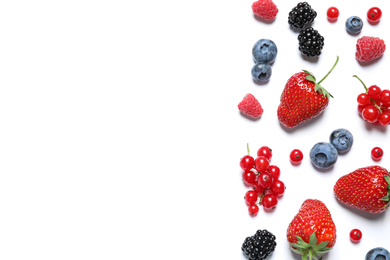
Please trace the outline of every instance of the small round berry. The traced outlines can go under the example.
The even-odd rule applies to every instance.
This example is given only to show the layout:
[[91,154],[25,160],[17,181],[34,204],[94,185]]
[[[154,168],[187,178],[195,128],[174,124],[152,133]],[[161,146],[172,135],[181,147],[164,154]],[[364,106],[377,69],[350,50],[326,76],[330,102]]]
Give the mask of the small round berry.
[[325,142],[320,142],[316,144],[315,144],[310,151],[310,157],[312,164],[316,167],[320,169],[327,169],[333,166],[334,166],[337,161],[338,157],[338,151],[332,144]]
[[266,157],[269,161],[271,161],[272,155],[272,149],[271,149],[267,146],[263,146],[259,148],[257,152],[257,156],[262,156]]
[[380,8],[376,7],[373,7],[369,9],[367,13],[367,18],[369,22],[369,23],[373,24],[377,24],[380,20],[382,15],[382,12]]
[[256,203],[258,198],[258,194],[253,190],[250,190],[245,193],[245,197],[244,198],[246,202],[248,205],[252,205]]
[[278,201],[277,197],[273,194],[266,194],[262,199],[262,204],[264,209],[268,211],[271,210],[273,210],[276,206],[278,202]]
[[380,95],[379,97],[379,101],[383,104],[381,105],[386,105],[390,104],[390,90],[386,89],[384,89],[385,90],[382,90]]
[[351,229],[350,235],[350,239],[353,243],[357,243],[361,240],[362,236],[362,232],[358,229],[353,229],[352,231]]
[[272,176],[274,180],[278,180],[280,175],[280,168],[278,166],[274,165],[270,165],[269,168],[268,173]]
[[344,153],[350,150],[353,144],[353,137],[352,133],[348,130],[343,128],[339,128],[339,129],[334,130],[331,134],[329,138],[331,144],[336,148],[339,153]]
[[285,186],[283,182],[279,180],[275,180],[277,181],[274,181],[271,187],[271,190],[274,195],[278,196],[282,196],[284,194],[285,190]]
[[362,116],[366,121],[370,123],[374,123],[378,120],[379,114],[379,110],[373,105],[368,105],[364,107],[362,111]]
[[383,150],[379,147],[374,147],[371,151],[371,156],[374,161],[378,161],[382,159],[383,155]]
[[369,87],[367,91],[368,96],[373,99],[378,99],[380,96],[382,91],[381,91],[380,87],[376,86],[377,85],[373,85]]
[[272,70],[270,65],[267,63],[256,63],[253,67],[251,71],[252,77],[254,81],[260,83],[269,81],[270,78],[272,74]]
[[259,185],[267,189],[268,188],[270,188],[272,186],[273,180],[272,176],[268,173],[267,172],[263,172],[259,174],[258,179],[258,185]]
[[255,169],[259,172],[266,172],[264,171],[268,170],[269,166],[269,161],[266,157],[262,156],[258,156],[255,160]]
[[301,162],[303,158],[303,154],[299,149],[295,149],[291,151],[290,156],[290,162],[294,165],[299,165]]
[[362,114],[363,109],[367,106],[365,105],[358,105],[357,108],[359,115],[363,115]]
[[245,171],[252,169],[254,166],[254,162],[255,162],[253,157],[249,155],[246,155],[242,157],[240,161],[240,167]]
[[380,114],[378,120],[379,124],[383,126],[386,126],[390,124],[390,113],[388,112],[384,112]]
[[355,16],[350,16],[346,21],[346,25],[345,23],[346,29],[347,31],[352,34],[357,34],[361,32],[363,25],[363,21],[359,18],[361,17]]
[[251,205],[248,207],[249,214],[252,216],[256,216],[257,215],[259,211],[259,207],[255,204]]
[[252,49],[252,56],[255,62],[256,63],[269,64],[275,61],[277,54],[277,47],[275,43],[272,40],[268,39],[259,39],[254,45]]
[[265,188],[256,182],[253,186],[253,189],[258,195],[259,196],[263,194],[265,190]]
[[360,94],[359,94],[357,98],[357,103],[360,105],[364,105],[362,106],[368,105],[370,100],[368,94],[366,93],[362,93]]
[[339,15],[339,10],[335,7],[330,7],[329,9],[328,7],[327,13],[327,17],[330,22],[334,22],[338,19]]
[[242,175],[242,179],[245,185],[250,186],[254,185],[257,181],[257,177],[255,172],[251,170],[247,171],[244,171]]

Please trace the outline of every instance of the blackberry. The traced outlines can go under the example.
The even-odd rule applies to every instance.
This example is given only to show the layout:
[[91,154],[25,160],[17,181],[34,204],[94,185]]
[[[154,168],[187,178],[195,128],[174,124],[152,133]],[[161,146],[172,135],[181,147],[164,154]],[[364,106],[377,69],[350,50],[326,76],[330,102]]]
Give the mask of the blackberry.
[[310,5],[306,2],[299,2],[289,13],[288,22],[293,28],[298,29],[302,29],[308,24],[312,23],[316,17],[317,15],[316,11],[313,10]]
[[257,230],[257,232],[252,236],[246,238],[243,243],[241,248],[245,255],[251,260],[263,260],[267,259],[270,254],[275,250],[276,244],[275,240],[276,238],[272,233],[266,230]]
[[300,52],[304,55],[311,58],[316,57],[320,55],[324,45],[324,37],[319,34],[317,30],[316,30],[311,27],[310,27],[300,31],[299,36],[298,34],[299,48]]

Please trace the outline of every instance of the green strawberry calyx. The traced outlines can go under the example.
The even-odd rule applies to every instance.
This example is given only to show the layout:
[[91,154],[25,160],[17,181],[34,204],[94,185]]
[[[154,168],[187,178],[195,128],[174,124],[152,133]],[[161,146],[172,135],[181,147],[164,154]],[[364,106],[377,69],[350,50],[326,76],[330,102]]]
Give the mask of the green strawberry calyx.
[[309,243],[305,242],[301,237],[297,236],[297,243],[290,243],[290,249],[294,252],[299,254],[302,255],[302,260],[307,260],[309,257],[309,260],[315,259],[320,260],[322,259],[322,257],[318,259],[317,256],[322,255],[328,252],[331,248],[325,247],[328,245],[329,241],[325,241],[318,244],[317,243],[317,239],[314,231],[310,236]]
[[333,96],[324,88],[320,85],[325,79],[333,70],[337,64],[339,60],[339,56],[338,55],[336,61],[330,71],[318,82],[316,82],[316,78],[315,78],[314,74],[306,70],[303,70],[304,72],[308,74],[305,78],[309,81],[313,82],[315,85],[314,90],[319,93],[325,96],[329,99],[331,96],[333,99]]
[[386,207],[390,205],[390,176],[388,175],[384,175],[384,178],[388,185],[387,188],[387,195],[380,199],[380,200],[388,202],[386,205]]

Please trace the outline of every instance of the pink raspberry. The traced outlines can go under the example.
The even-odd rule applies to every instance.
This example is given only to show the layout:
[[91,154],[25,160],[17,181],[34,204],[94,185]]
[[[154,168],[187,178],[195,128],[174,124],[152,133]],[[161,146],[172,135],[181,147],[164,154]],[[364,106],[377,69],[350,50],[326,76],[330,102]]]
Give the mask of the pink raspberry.
[[381,57],[385,51],[386,48],[385,43],[383,40],[377,37],[363,36],[357,40],[356,48],[357,50],[355,55],[357,60],[361,62],[368,62],[372,61]]
[[274,20],[278,12],[279,11],[277,7],[273,2],[272,0],[258,0],[252,4],[252,10],[254,14],[255,15],[264,19],[270,21]]
[[263,109],[261,105],[257,99],[251,94],[247,94],[243,99],[238,105],[238,109],[243,113],[248,116],[255,118],[260,117],[263,113]]

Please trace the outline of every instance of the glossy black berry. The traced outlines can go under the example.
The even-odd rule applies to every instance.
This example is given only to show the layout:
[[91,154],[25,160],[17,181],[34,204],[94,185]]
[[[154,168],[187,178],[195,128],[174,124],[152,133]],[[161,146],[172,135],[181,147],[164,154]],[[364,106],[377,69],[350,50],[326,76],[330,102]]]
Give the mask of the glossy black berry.
[[298,34],[299,48],[300,52],[304,55],[311,58],[316,57],[320,55],[324,45],[324,37],[319,34],[317,30],[316,30],[311,27],[310,27],[300,31],[299,36]]
[[268,258],[272,253],[275,250],[276,244],[275,240],[276,238],[272,233],[266,230],[258,230],[254,235],[246,238],[243,243],[241,248],[244,254],[251,260],[264,260]]
[[289,12],[288,21],[288,22],[293,28],[298,29],[303,29],[307,24],[311,24],[313,22],[317,15],[316,11],[313,10],[310,5],[306,2],[300,2]]

